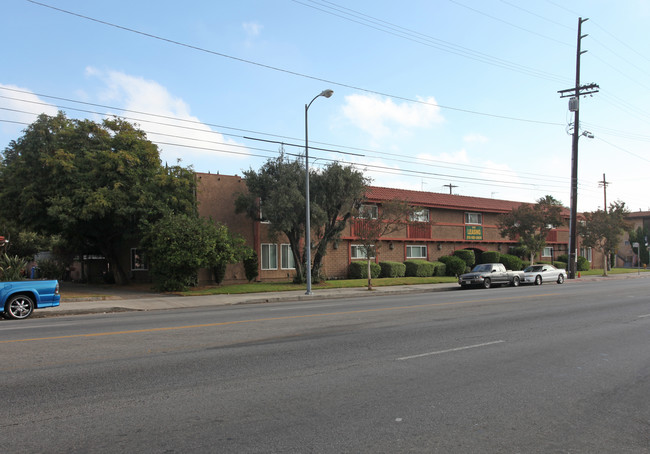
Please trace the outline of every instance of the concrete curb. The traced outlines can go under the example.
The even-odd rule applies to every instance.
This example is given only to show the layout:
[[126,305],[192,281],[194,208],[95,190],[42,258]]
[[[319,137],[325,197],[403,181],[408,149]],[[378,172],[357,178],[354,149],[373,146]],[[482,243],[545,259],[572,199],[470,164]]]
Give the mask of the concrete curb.
[[[160,295],[145,293],[141,295],[130,293],[125,296],[110,295],[93,297],[65,298],[58,307],[36,310],[32,317],[37,318],[72,315],[80,315],[140,311],[168,310],[230,305],[257,304],[264,304],[284,302],[314,301],[318,300],[363,297],[379,297],[397,295],[462,290],[456,283],[376,287],[370,292],[365,287],[342,289],[314,290],[313,295],[305,295],[303,291],[288,291],[273,293],[253,294],[186,296]],[[650,273],[638,275],[630,274],[603,276],[587,276],[564,282],[569,285],[607,280],[644,278],[650,278]]]

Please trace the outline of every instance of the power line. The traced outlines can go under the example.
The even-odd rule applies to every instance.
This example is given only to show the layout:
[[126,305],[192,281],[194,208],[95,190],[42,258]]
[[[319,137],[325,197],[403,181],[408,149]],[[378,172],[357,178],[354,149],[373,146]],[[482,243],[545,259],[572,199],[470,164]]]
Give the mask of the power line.
[[[325,0],[320,0],[320,4],[315,0],[292,0],[293,2],[334,16],[376,30],[407,40],[483,63],[536,77],[559,82],[567,82],[565,77],[528,67],[480,52],[398,25]],[[319,6],[310,5],[304,2],[309,2]]]
[[[115,106],[101,105],[68,99],[66,101],[100,107],[110,110],[118,110],[177,121],[194,124],[209,125],[216,127],[281,138],[281,141],[257,138],[235,134],[231,134],[199,128],[155,121],[150,119],[138,118],[120,115],[123,119],[136,122],[142,122],[169,127],[194,131],[261,141],[297,147],[301,147],[304,145],[288,143],[287,140],[299,141],[300,139],[244,129],[199,122],[194,120],[178,119],[173,117],[120,108]],[[418,158],[415,160],[424,165],[434,166],[469,172],[478,172],[485,173],[485,167],[466,164],[455,166],[443,161],[423,158]],[[492,173],[501,174],[506,176],[519,175],[530,175],[529,179],[539,179],[544,181],[553,180],[558,182],[566,180],[553,175],[539,175],[539,173],[506,171],[492,171]],[[414,160],[404,160],[400,154],[381,152],[374,150],[353,148],[357,150],[381,156],[387,156],[391,161],[412,164]],[[363,157],[368,156],[357,153],[352,153],[330,148],[314,147],[316,150]],[[73,110],[98,115],[107,115],[102,112],[66,106],[56,105],[55,108]],[[1,98],[14,100],[31,104],[53,106],[47,103],[31,100],[24,100],[0,95]],[[36,113],[1,107],[2,110],[34,115],[39,115]],[[1,87],[0,88],[10,91],[28,93],[20,90]],[[198,140],[210,143],[210,140],[184,137],[189,140]],[[342,148],[350,148],[344,145],[326,144],[332,146]],[[41,96],[62,99],[53,96],[38,94]],[[153,134],[164,134],[153,131],[144,131]]]
[[500,115],[443,105],[418,99],[409,98],[368,89],[323,78],[309,75],[249,60],[210,50],[204,48],[163,37],[91,17],[53,6],[33,0],[24,0],[33,4],[86,20],[94,22],[121,30],[147,37],[190,49],[248,64],[291,75],[321,82],[358,91],[413,103],[435,107],[474,115],[520,122],[556,126],[562,126],[558,123],[514,117],[505,115]]

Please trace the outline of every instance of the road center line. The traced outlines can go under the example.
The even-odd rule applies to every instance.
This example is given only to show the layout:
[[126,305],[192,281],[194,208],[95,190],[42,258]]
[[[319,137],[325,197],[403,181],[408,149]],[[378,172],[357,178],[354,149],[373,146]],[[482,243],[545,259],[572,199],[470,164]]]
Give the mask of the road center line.
[[323,317],[349,315],[367,313],[377,313],[400,310],[414,310],[435,307],[439,307],[496,302],[502,303],[509,300],[518,301],[546,296],[556,296],[558,293],[549,293],[526,296],[500,297],[480,299],[475,299],[434,303],[387,307],[348,310],[301,315],[291,315],[253,319],[236,320],[232,321],[198,324],[118,331],[67,335],[35,338],[0,340],[0,344],[47,341],[63,339],[84,338],[160,332],[227,326],[283,320],[316,318]]
[[459,351],[476,348],[497,344],[505,342],[503,339],[495,341],[478,344],[460,347],[449,349],[431,352],[409,356],[398,358],[396,359],[400,360],[406,360],[435,355]]

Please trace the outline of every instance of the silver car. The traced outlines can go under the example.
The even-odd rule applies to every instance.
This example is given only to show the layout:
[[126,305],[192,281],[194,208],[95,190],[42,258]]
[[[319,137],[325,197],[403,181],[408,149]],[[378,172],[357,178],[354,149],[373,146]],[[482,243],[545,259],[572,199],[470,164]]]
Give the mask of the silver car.
[[528,283],[538,285],[540,285],[545,282],[557,282],[558,284],[562,284],[566,277],[566,273],[564,270],[558,269],[555,266],[547,264],[540,264],[536,265],[532,265],[524,269],[524,278],[522,283]]

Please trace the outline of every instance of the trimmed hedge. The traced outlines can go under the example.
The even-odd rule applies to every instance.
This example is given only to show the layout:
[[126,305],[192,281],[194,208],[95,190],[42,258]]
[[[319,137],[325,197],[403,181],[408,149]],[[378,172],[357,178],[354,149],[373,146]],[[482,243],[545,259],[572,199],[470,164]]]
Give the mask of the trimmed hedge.
[[568,269],[567,268],[567,262],[555,261],[554,260],[553,264],[556,268],[564,270]]
[[405,277],[406,267],[405,263],[387,261],[378,262],[381,269],[380,277],[383,278],[385,277],[390,278]]
[[465,262],[467,267],[472,268],[476,262],[476,259],[475,254],[473,250],[461,249],[462,250],[458,250],[454,251],[453,255],[461,259]]
[[405,275],[412,277],[431,277],[434,275],[436,268],[433,262],[431,262],[424,260],[408,260],[404,262],[406,272]]
[[486,251],[482,253],[481,258],[481,263],[500,263],[501,253],[497,251]]
[[578,255],[577,260],[577,271],[589,271],[591,266],[589,261],[584,257]]
[[436,261],[432,262],[435,268],[434,275],[435,276],[445,276],[446,274],[446,265],[443,263],[439,261]]
[[[367,261],[363,260],[364,261],[358,261],[352,262],[349,266],[349,277],[352,279],[365,279],[368,277],[367,272]],[[380,265],[374,262],[370,262],[371,270],[371,278],[376,278],[380,277],[381,269]]]
[[457,276],[464,273],[467,267],[466,262],[458,257],[454,256],[442,256],[438,260],[446,265],[446,276]]
[[507,254],[502,254],[499,261],[500,263],[504,264],[507,270],[518,271],[523,269],[523,262],[520,258],[513,255]]

